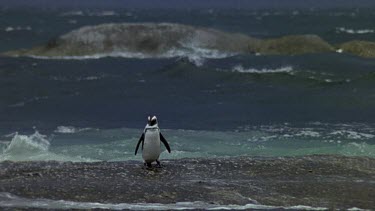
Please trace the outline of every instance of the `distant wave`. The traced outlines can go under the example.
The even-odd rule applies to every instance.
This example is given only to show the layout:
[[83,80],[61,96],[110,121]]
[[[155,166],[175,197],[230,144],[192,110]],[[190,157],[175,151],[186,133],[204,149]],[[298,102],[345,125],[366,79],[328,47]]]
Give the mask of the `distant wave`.
[[371,29],[350,29],[342,27],[337,27],[336,30],[337,33],[341,33],[354,34],[364,34],[375,33],[375,30]]
[[[131,52],[115,52],[99,54],[88,55],[76,56],[49,56],[29,55],[29,57],[37,59],[45,59],[68,60],[80,60],[95,59],[99,59],[108,57],[131,58],[140,59],[163,58],[173,58],[180,57],[187,58],[191,62],[197,66],[202,66],[206,59],[218,59],[230,57],[236,55],[236,53],[230,53],[220,52],[216,50],[213,50],[196,48],[195,49],[183,50],[179,50],[173,49],[167,52],[155,56],[141,53]],[[99,78],[86,78],[82,80],[94,80]]]
[[46,100],[50,98],[47,96],[35,96],[37,97],[28,98],[30,99],[25,99],[25,101],[16,102],[16,103],[8,105],[8,107],[22,107],[26,105],[28,103],[39,102],[37,101]]
[[112,16],[118,16],[119,14],[117,12],[109,10],[101,11],[84,11],[86,12],[79,10],[75,10],[66,12],[60,14],[60,16],[68,16],[66,17],[75,16],[95,16],[99,17]]
[[30,31],[33,29],[29,26],[24,26],[26,27],[18,26],[9,26],[5,28],[4,30],[5,32],[20,31],[24,31],[22,30],[26,31]]
[[78,128],[71,126],[58,126],[54,132],[59,133],[67,134],[71,134],[80,132],[90,130],[93,128]]
[[277,68],[272,69],[264,68],[260,69],[250,68],[244,68],[242,65],[238,65],[232,68],[232,70],[233,72],[248,73],[267,74],[268,73],[289,73],[293,72],[293,67],[291,66],[285,66]]
[[65,12],[60,14],[60,16],[83,16],[84,14],[84,12],[80,10],[73,10],[75,11],[71,11]]

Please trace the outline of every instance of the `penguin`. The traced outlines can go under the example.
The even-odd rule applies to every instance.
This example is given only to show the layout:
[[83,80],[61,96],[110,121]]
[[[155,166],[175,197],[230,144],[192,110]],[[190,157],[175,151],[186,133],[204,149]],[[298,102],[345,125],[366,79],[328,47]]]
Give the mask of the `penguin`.
[[162,141],[169,153],[171,153],[171,151],[170,147],[168,143],[161,133],[159,128],[158,126],[157,117],[155,116],[148,116],[148,122],[139,140],[135,150],[135,155],[136,155],[139,147],[142,142],[142,157],[144,161],[144,165],[150,168],[152,162],[156,161],[158,167],[160,168],[161,166],[159,159],[159,158],[161,151],[160,147]]

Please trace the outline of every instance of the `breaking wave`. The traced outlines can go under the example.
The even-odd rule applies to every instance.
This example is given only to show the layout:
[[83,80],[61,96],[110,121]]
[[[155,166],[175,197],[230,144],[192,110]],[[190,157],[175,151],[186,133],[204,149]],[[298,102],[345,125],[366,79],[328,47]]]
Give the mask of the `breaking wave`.
[[12,27],[13,26],[9,26],[4,29],[5,32],[20,31],[30,31],[33,29],[29,26],[25,26],[25,27],[20,26],[16,26]]
[[200,48],[191,48],[189,49],[172,49],[164,53],[157,55],[153,55],[136,52],[125,52],[127,51],[119,52],[115,52],[96,54],[91,55],[73,56],[46,56],[30,55],[31,58],[40,59],[45,59],[68,60],[80,60],[95,59],[99,59],[108,57],[131,58],[140,59],[163,58],[177,58],[179,57],[186,58],[197,66],[202,66],[206,59],[220,59],[229,57],[237,55],[235,53],[225,52],[221,52],[217,50],[213,50]]
[[238,65],[232,68],[232,70],[233,72],[248,73],[267,74],[268,73],[292,73],[294,69],[293,68],[292,66],[285,66],[277,68],[272,69],[264,68],[260,69],[250,68],[245,68],[241,65]]
[[37,131],[31,135],[21,135],[16,133],[7,147],[3,151],[0,155],[0,162],[5,160],[18,161],[33,161],[46,160],[67,161],[90,161],[92,160],[79,157],[74,157],[61,155],[50,152],[49,147],[50,149],[50,142],[47,138],[47,136],[43,135]]
[[350,29],[343,27],[337,27],[336,30],[337,33],[341,33],[354,34],[364,34],[375,33],[375,30],[371,29]]
[[117,12],[109,10],[103,11],[88,11],[75,10],[66,12],[60,14],[60,16],[66,17],[77,16],[95,16],[99,17],[114,16],[118,16],[119,14]]
[[57,133],[70,134],[77,133],[93,129],[91,128],[78,128],[71,126],[58,126],[54,132]]

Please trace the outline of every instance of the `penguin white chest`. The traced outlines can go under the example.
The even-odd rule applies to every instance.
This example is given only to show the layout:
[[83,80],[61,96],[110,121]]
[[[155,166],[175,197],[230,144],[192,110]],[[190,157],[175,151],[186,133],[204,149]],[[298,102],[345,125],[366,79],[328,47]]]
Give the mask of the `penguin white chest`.
[[145,132],[145,133],[142,156],[145,161],[148,162],[152,162],[158,159],[160,155],[161,151],[160,144],[160,137],[159,130],[155,129],[150,129]]

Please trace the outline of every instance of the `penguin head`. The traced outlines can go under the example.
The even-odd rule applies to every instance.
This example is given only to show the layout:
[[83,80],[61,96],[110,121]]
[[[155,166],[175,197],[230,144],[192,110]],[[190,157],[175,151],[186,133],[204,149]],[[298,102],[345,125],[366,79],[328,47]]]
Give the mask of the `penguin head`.
[[157,117],[155,116],[148,116],[148,124],[149,126],[153,126],[157,124]]

